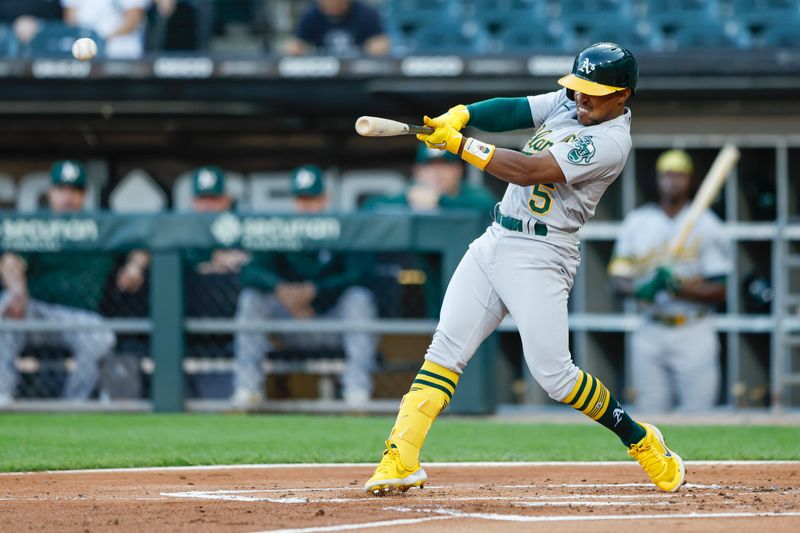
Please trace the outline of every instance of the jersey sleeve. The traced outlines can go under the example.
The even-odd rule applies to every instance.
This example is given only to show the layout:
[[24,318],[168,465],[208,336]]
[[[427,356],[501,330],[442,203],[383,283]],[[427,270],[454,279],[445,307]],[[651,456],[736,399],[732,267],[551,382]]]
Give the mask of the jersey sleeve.
[[385,32],[384,24],[379,12],[370,6],[366,5],[363,6],[362,21],[360,26],[361,32],[360,39],[362,43],[370,38],[384,34]]
[[608,275],[612,277],[619,277],[632,278],[637,276],[637,262],[633,242],[633,237],[637,229],[637,217],[634,212],[625,218],[616,239],[611,260],[608,266]]
[[547,148],[556,160],[564,175],[567,184],[572,185],[591,180],[614,179],[623,169],[627,156],[627,151],[623,152],[618,143],[609,135],[604,133],[600,135],[583,135],[569,142],[561,142]]
[[556,107],[564,96],[564,91],[561,90],[534,96],[528,96],[528,102],[530,107],[534,125],[534,128],[539,128],[541,124],[545,122],[546,119]]
[[131,9],[146,9],[151,5],[151,0],[121,0],[119,4],[122,8],[126,10]]
[[703,233],[703,241],[700,255],[701,271],[704,278],[714,278],[723,277],[729,275],[732,269],[731,246],[730,242],[724,231],[722,223],[714,216],[707,212],[706,217],[707,228]]
[[313,6],[307,8],[302,14],[293,35],[298,39],[316,46],[320,46],[321,42],[320,27],[319,21],[315,15]]

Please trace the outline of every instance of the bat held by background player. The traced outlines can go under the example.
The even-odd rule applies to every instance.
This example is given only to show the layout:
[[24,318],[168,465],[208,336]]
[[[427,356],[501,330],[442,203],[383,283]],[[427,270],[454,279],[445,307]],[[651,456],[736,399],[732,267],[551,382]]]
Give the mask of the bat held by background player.
[[682,250],[692,230],[705,210],[710,207],[740,157],[740,153],[737,147],[732,144],[726,144],[719,152],[690,205],[688,214],[684,219],[682,226],[669,243],[664,264],[668,264],[676,258]]
[[427,126],[412,125],[397,121],[379,117],[363,116],[358,118],[355,124],[355,129],[359,135],[369,137],[383,137],[403,135],[432,134],[434,129]]

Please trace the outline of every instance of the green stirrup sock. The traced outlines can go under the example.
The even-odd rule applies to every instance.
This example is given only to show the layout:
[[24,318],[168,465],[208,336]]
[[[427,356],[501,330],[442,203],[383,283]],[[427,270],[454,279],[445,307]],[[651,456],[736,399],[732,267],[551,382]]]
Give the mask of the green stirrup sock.
[[583,371],[580,371],[574,388],[562,402],[575,408],[614,432],[628,448],[643,439],[645,435],[645,429],[631,418],[600,380]]

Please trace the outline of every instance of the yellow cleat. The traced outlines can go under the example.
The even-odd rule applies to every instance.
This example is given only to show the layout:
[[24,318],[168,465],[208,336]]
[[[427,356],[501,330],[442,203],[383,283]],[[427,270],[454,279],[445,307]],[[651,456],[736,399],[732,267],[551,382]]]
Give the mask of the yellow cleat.
[[636,459],[644,469],[654,484],[661,490],[667,492],[677,492],[685,482],[685,469],[683,461],[680,456],[667,448],[661,433],[655,426],[644,423],[639,423],[646,431],[645,437],[639,442],[630,447],[628,454]]
[[372,476],[364,486],[366,492],[378,496],[388,494],[394,491],[404,492],[412,487],[422,488],[427,479],[427,474],[418,463],[408,470],[402,463],[396,446],[387,441],[387,448],[380,463]]

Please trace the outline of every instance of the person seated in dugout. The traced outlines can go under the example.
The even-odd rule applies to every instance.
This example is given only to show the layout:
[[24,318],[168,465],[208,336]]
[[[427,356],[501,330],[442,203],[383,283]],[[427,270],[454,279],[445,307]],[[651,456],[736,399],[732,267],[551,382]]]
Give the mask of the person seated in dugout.
[[[404,212],[409,211],[419,213],[452,210],[473,210],[490,220],[496,200],[488,190],[481,186],[471,184],[465,180],[463,162],[459,157],[447,151],[432,149],[421,143],[417,149],[411,183],[405,191],[396,195],[372,197],[365,202],[362,210],[375,213]],[[438,315],[441,293],[441,281],[438,265],[433,257],[409,252],[391,257],[390,266],[402,277],[394,287],[400,294],[390,290],[381,291],[381,309],[389,309],[388,314],[397,314],[397,307],[403,316],[418,316],[434,317]],[[422,285],[421,293],[413,285]]]
[[468,183],[464,178],[464,165],[459,157],[447,151],[432,149],[420,143],[416,156],[416,162],[412,171],[412,183],[405,192],[398,195],[374,197],[368,200],[364,207],[367,210],[382,210],[395,206],[406,207],[414,211],[428,211],[438,209],[472,209],[485,213],[489,218],[497,200],[485,188]]
[[[365,322],[377,318],[377,308],[373,294],[361,285],[370,263],[366,254],[325,249],[253,254],[253,259],[241,269],[242,290],[237,304],[236,319],[247,322],[276,319],[334,319],[354,323]],[[360,405],[369,400],[372,389],[372,372],[377,351],[378,335],[361,331],[346,331],[342,333],[291,333],[269,336],[264,332],[247,331],[235,335],[235,361],[233,405],[240,408],[256,407],[264,401],[265,378],[261,359],[276,349],[273,340],[285,349],[308,351],[334,349],[344,349],[346,368],[342,378],[342,397],[350,405]],[[318,214],[327,210],[328,200],[322,171],[317,166],[304,166],[293,170],[291,188],[294,199],[294,212],[298,214]]]
[[384,31],[384,25],[376,9],[358,0],[317,0],[308,5],[300,19],[294,35],[285,43],[285,52],[290,55],[301,55],[313,53],[319,53],[335,55],[357,55],[363,53],[376,56],[385,55],[389,52],[390,42]]
[[[3,286],[0,295],[0,323],[20,319],[53,321],[64,325],[62,330],[30,333],[0,329],[0,403],[7,403],[13,398],[18,380],[15,362],[26,346],[55,345],[67,347],[75,358],[75,366],[68,376],[62,395],[64,399],[76,401],[89,399],[97,383],[100,360],[110,354],[115,346],[116,338],[112,329],[102,326],[103,320],[97,310],[108,278],[114,267],[114,257],[108,253],[63,251],[19,254],[7,251],[0,258],[0,278]],[[83,166],[75,161],[61,161],[52,166],[51,183],[47,193],[49,212],[55,215],[79,213],[84,210],[87,181]]]
[[[193,317],[229,317],[234,315],[239,289],[239,274],[242,268],[250,259],[250,253],[237,249],[220,249],[210,250],[192,249],[186,251],[186,315]],[[225,172],[217,166],[204,166],[194,170],[192,177],[193,192],[192,208],[195,213],[218,213],[230,211],[234,206],[234,200],[226,191]]]

